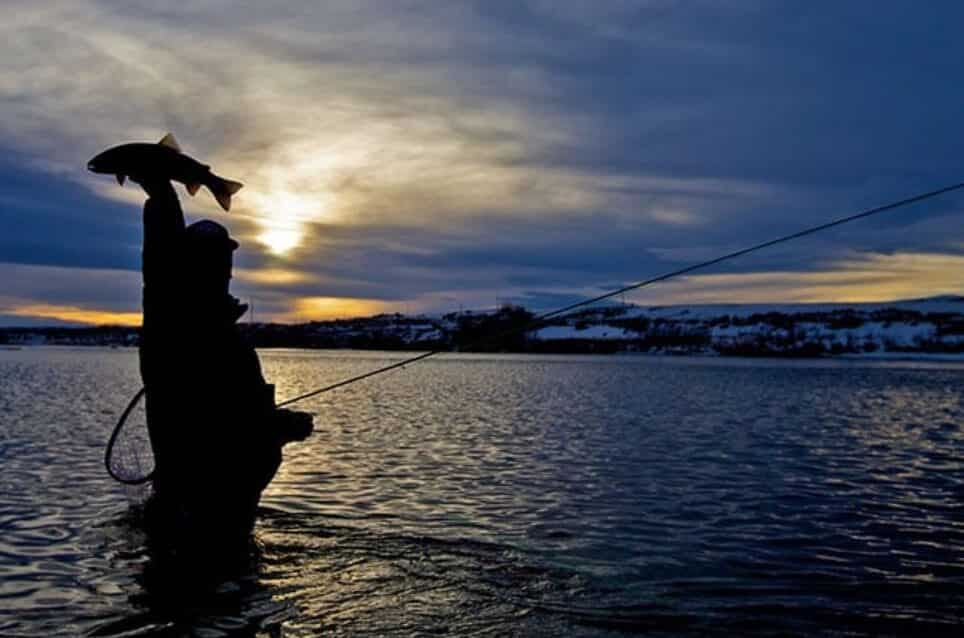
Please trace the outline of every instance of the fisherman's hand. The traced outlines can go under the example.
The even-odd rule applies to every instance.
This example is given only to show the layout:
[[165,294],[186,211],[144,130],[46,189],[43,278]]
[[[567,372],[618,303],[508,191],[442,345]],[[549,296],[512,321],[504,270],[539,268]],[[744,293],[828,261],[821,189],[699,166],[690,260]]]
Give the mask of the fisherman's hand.
[[310,436],[313,431],[313,415],[309,413],[284,409],[277,409],[274,413],[274,424],[275,430],[283,444],[294,441],[301,441]]
[[140,185],[151,199],[162,201],[164,200],[177,202],[177,196],[170,181],[160,178],[153,177],[145,178],[140,178],[132,176],[131,179]]

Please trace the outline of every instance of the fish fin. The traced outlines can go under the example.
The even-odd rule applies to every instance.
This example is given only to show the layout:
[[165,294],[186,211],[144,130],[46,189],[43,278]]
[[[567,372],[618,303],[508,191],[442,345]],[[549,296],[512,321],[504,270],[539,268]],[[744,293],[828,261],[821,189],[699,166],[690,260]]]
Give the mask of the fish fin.
[[178,152],[181,152],[181,149],[178,143],[174,137],[172,133],[168,133],[157,143],[167,147]]
[[231,195],[228,193],[222,193],[214,193],[215,198],[224,211],[230,211],[231,201]]
[[115,176],[117,181],[119,185],[123,186],[126,180],[126,175],[125,175],[121,173],[117,173]]
[[199,183],[187,183],[185,185],[188,192],[191,196],[197,195],[196,194],[202,185]]
[[243,184],[239,182],[234,181],[225,179],[224,182],[229,193],[234,194],[238,192],[243,186]]
[[231,199],[232,195],[242,188],[243,184],[222,178],[218,176],[211,174],[211,179],[206,184],[222,208],[226,211],[230,211]]

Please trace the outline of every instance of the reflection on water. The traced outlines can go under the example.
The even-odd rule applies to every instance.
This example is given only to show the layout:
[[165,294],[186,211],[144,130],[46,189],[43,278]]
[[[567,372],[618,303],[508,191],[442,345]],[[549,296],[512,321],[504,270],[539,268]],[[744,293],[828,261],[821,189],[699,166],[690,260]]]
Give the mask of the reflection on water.
[[[0,353],[0,532],[0,636],[266,635],[499,635],[618,635],[624,632],[690,633],[951,633],[964,612],[964,511],[962,366],[950,364],[752,361],[623,357],[585,358],[457,355],[430,361],[304,403],[318,414],[316,436],[287,450],[287,462],[266,494],[250,559],[217,574],[188,573],[152,551],[138,524],[143,494],[111,484],[101,469],[102,446],[113,420],[137,386],[135,352],[39,348]],[[275,351],[263,354],[267,376],[277,383],[281,398],[382,365],[396,354]]]

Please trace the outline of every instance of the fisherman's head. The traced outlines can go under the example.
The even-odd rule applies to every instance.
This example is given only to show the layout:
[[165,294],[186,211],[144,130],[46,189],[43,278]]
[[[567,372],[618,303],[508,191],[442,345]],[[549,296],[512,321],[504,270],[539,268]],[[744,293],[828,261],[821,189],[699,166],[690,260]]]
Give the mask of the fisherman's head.
[[186,272],[192,286],[197,292],[205,296],[217,297],[228,293],[228,287],[231,276],[233,251],[238,248],[238,243],[231,239],[225,227],[213,221],[202,220],[187,226],[185,233],[185,252]]

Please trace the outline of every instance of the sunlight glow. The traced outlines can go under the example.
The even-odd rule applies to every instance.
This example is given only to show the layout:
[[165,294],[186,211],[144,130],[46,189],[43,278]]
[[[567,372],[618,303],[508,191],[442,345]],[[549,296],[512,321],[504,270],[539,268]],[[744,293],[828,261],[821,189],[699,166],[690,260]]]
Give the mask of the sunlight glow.
[[297,284],[311,282],[311,277],[306,273],[297,271],[278,268],[267,268],[263,269],[234,269],[234,278],[242,282],[247,283],[275,286],[293,285]]
[[947,294],[960,294],[964,289],[964,256],[935,253],[896,253],[888,254],[857,255],[828,265],[830,269],[822,271],[767,271],[740,273],[715,273],[686,276],[627,296],[630,301],[641,304],[788,303],[862,303],[912,299]]
[[291,320],[304,321],[337,319],[372,316],[381,313],[388,312],[392,307],[388,304],[378,300],[334,297],[307,297],[295,300],[293,313],[287,318]]
[[323,214],[323,203],[307,196],[298,194],[283,187],[281,188],[270,188],[263,193],[259,193],[253,203],[260,222],[265,230],[257,237],[274,255],[285,255],[300,244],[304,235],[304,223],[320,219]]
[[284,255],[300,244],[303,234],[298,228],[269,228],[257,236],[259,241],[263,244],[275,255]]
[[89,309],[75,306],[44,304],[32,304],[11,309],[7,312],[12,315],[24,317],[50,319],[94,325],[109,325],[140,326],[142,322],[142,316],[140,312],[119,312],[103,310]]
[[316,168],[313,162],[305,161],[292,168],[290,164],[285,164],[267,179],[263,188],[251,189],[245,208],[252,213],[257,222],[264,230],[256,237],[274,255],[283,256],[299,246],[305,237],[307,224],[328,220],[331,216],[331,194],[316,185],[322,175],[315,175],[311,188],[298,189],[297,185],[305,173]]

